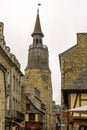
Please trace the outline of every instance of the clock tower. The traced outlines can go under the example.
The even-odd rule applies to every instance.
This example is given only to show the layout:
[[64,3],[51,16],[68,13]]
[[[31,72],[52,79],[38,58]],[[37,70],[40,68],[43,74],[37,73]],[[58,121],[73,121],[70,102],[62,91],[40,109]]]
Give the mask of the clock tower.
[[39,10],[37,10],[37,13],[35,25],[33,33],[31,35],[33,38],[33,43],[29,46],[28,59],[27,66],[25,70],[25,76],[26,88],[27,92],[31,92],[31,96],[29,97],[33,102],[34,100],[34,96],[32,92],[32,88],[34,87],[38,89],[40,93],[40,97],[41,101],[45,104],[46,108],[45,119],[44,118],[45,128],[43,128],[49,130],[53,129],[52,118],[53,120],[52,115],[53,115],[52,110],[52,89],[51,76],[51,72],[49,68],[49,55],[48,48],[47,46],[43,44],[43,39],[44,35],[41,28],[39,13]]
[[37,12],[36,22],[35,25],[33,33],[31,35],[33,38],[33,45],[32,43],[29,47],[28,59],[28,63],[26,69],[26,70],[32,68],[32,69],[36,68],[41,69],[49,69],[49,66],[48,55],[49,57],[48,53],[48,49],[46,45],[43,45],[43,39],[41,39],[45,36],[44,35],[42,32],[40,23],[39,12]]

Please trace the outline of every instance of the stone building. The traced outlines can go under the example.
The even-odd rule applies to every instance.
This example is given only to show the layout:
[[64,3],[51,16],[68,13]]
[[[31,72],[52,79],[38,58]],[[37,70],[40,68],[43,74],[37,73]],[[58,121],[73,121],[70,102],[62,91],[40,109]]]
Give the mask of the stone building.
[[78,33],[77,36],[77,44],[71,48],[59,55],[60,60],[61,78],[61,87],[62,101],[61,99],[62,107],[62,126],[64,126],[63,129],[77,129],[75,130],[87,129],[86,125],[87,123],[87,115],[85,114],[72,112],[68,113],[63,112],[67,109],[75,108],[80,106],[87,105],[87,33]]
[[[27,85],[23,84],[22,89],[22,103],[25,113],[25,129],[28,130],[33,130],[31,129],[37,130],[37,129],[39,130],[44,129],[45,125],[44,123],[45,111],[46,111],[45,104],[43,104],[40,98],[40,93],[38,89],[34,88],[33,89],[32,87],[33,91],[31,91],[28,93],[27,89],[26,91],[26,86]],[[33,100],[30,99],[30,95],[32,94],[33,96]]]
[[[4,25],[1,21],[0,23],[0,130],[9,130],[13,128],[17,128],[19,127],[17,123],[16,125],[17,122],[22,122],[24,119],[24,115],[21,109],[21,76],[23,76],[22,72],[20,70],[20,65],[17,59],[16,60],[16,56],[11,53],[10,52],[10,48],[7,46],[6,45],[3,32],[4,32]],[[15,125],[14,123],[15,121]]]
[[33,43],[29,46],[28,61],[27,66],[25,70],[25,85],[27,92],[27,93],[31,92],[31,95],[29,95],[30,100],[34,102],[35,103],[33,92],[35,87],[38,91],[39,89],[40,94],[40,98],[43,104],[45,104],[46,107],[45,116],[44,122],[45,126],[44,130],[46,129],[49,130],[53,129],[52,122],[52,115],[53,117],[52,108],[52,89],[51,76],[51,72],[49,68],[49,56],[48,47],[45,45],[43,45],[43,40],[44,34],[42,32],[40,22],[39,14],[39,10],[38,9],[37,14],[34,30],[32,34],[33,39]]

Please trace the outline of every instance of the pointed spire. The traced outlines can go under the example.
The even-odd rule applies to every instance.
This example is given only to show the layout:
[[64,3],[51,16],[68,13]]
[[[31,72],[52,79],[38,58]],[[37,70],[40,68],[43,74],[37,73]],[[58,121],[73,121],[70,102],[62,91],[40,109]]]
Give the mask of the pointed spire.
[[32,34],[32,38],[34,35],[42,35],[43,38],[44,34],[42,32],[40,23],[39,12],[39,7],[37,10],[37,15],[35,25],[34,30]]

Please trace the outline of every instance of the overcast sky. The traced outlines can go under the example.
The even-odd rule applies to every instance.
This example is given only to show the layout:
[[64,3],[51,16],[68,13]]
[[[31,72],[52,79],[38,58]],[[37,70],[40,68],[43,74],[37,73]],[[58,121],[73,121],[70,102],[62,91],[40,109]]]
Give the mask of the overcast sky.
[[[49,52],[49,63],[50,69],[52,73],[51,75],[52,77],[53,97],[57,104],[60,104],[60,100],[61,78],[60,73],[59,58],[59,54],[63,52],[71,47],[76,44],[76,33],[83,32],[87,32],[87,0],[40,0],[38,1],[42,4],[39,8],[40,19],[41,23],[42,30],[45,36],[43,39],[43,44],[48,46]],[[27,64],[28,50],[30,44],[32,44],[32,39],[31,35],[33,31],[35,23],[37,11],[37,6],[38,0],[0,0],[0,21],[4,23],[4,33],[6,44],[6,45],[10,47],[11,51],[11,53],[15,54],[17,58],[21,64],[21,69],[23,73]]]

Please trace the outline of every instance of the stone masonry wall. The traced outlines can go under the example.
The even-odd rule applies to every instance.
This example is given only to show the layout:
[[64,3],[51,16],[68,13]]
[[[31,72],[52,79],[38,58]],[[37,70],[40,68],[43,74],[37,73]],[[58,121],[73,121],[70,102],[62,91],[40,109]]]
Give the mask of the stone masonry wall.
[[51,79],[50,72],[49,70],[39,69],[28,69],[27,71],[26,69],[25,76],[27,80],[26,81],[26,86],[27,92],[32,92],[32,100],[33,98],[34,94],[32,90],[31,91],[32,87],[36,87],[40,92],[40,98],[42,102],[46,105],[46,114],[45,123],[47,123],[47,126],[48,130],[52,129],[51,128],[52,111],[52,92]]
[[5,88],[4,79],[4,75],[3,71],[0,70],[0,130],[4,130],[5,120]]
[[86,34],[84,33],[80,34],[77,34],[77,42],[78,44],[68,50],[60,55],[61,65],[62,81],[62,86],[63,88],[67,88],[76,78],[79,74],[87,65],[87,32]]

